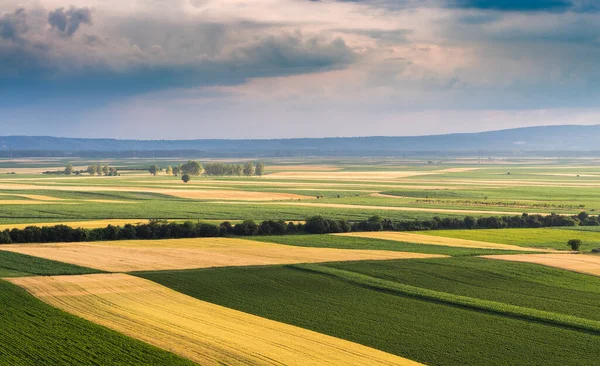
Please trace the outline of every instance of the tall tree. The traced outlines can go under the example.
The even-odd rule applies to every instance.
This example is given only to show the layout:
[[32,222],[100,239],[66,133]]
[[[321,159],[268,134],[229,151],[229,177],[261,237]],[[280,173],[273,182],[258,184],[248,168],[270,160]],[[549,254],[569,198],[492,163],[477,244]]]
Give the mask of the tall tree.
[[179,166],[174,166],[172,169],[172,174],[175,176],[179,176],[177,175],[181,174],[181,165],[177,165]]
[[109,167],[108,165],[104,165],[102,168],[102,171],[103,175],[108,176],[108,175],[110,171]]
[[64,172],[66,175],[70,175],[73,174],[73,169],[74,171],[72,164],[71,165],[70,163],[66,165]]
[[96,173],[96,165],[93,164],[88,166],[86,172],[87,170],[87,173],[91,175],[95,175]]
[[243,166],[239,164],[236,164],[233,169],[233,172],[235,176],[241,176],[243,173]]
[[172,175],[173,173],[173,168],[170,166],[169,165],[166,169],[166,174],[168,175]]
[[149,167],[149,171],[152,175],[156,175],[159,170],[159,167],[157,165],[153,165]]
[[254,166],[252,162],[248,162],[244,164],[243,172],[245,176],[252,176],[254,173]]
[[264,173],[264,168],[265,170],[264,163],[260,162],[259,162],[256,164],[255,173],[258,176],[262,176]]

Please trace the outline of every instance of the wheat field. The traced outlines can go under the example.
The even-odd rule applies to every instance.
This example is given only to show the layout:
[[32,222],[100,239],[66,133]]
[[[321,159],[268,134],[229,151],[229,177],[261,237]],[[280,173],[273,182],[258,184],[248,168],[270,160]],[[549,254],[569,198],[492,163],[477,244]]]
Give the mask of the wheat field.
[[182,356],[203,365],[368,365],[420,365],[413,361],[358,344],[227,308],[192,298],[150,281],[124,274],[102,274],[96,275],[14,278],[9,281],[22,287],[45,302],[73,314]]
[[250,240],[226,238],[193,238],[189,239],[112,241],[89,243],[23,244],[1,245],[0,250],[4,250],[78,265],[111,272],[119,272],[184,269],[237,266],[327,262],[333,261],[378,260],[444,257],[440,255],[377,250],[356,250],[300,247],[258,242]]

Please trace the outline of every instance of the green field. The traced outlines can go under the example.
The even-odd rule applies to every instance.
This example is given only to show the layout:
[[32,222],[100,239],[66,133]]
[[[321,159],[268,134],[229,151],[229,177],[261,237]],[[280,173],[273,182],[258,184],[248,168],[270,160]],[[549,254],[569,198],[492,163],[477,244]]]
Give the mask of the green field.
[[253,240],[296,246],[327,248],[350,249],[387,250],[432,254],[439,254],[455,256],[467,256],[517,253],[511,251],[501,250],[453,247],[436,245],[419,244],[378,239],[330,235],[287,235],[283,236],[259,236],[253,237]]
[[[198,299],[358,343],[429,365],[597,365],[600,351],[600,278],[539,265],[477,258],[481,255],[526,253],[505,250],[465,248],[343,236],[307,235],[255,236],[251,240],[301,247],[397,251],[448,255],[444,258],[239,267],[133,273]],[[194,177],[185,185],[178,176],[151,175],[143,169],[154,163],[162,167],[182,163],[188,159],[119,159],[103,162],[119,168],[121,177],[64,176],[27,173],[27,168],[45,168],[56,171],[69,162],[65,159],[11,162],[0,161],[0,168],[24,170],[0,176],[0,225],[109,219],[158,219],[204,221],[210,223],[273,220],[300,221],[316,215],[353,222],[377,215],[397,221],[452,217],[456,218],[545,213],[572,215],[585,211],[595,217],[600,211],[600,159],[546,159],[518,158],[481,160],[432,158],[340,158],[266,159],[267,173],[264,177]],[[19,288],[0,279],[0,365],[139,364],[152,365],[190,364],[175,356],[45,305]],[[600,246],[600,226],[577,226],[565,228],[444,230],[423,231],[419,234],[568,251],[567,240],[582,239],[584,252]],[[0,250],[0,277],[96,274],[95,270]],[[257,202],[246,192],[287,193],[305,196],[274,202]],[[75,166],[100,163],[76,158],[71,162]],[[181,191],[197,192],[196,198],[181,198]],[[212,190],[227,194],[206,195]],[[235,197],[234,190],[247,193]]]
[[[143,273],[137,274],[194,297],[225,306],[357,342],[428,364],[439,365],[503,365],[516,364],[539,365],[595,364],[600,344],[600,337],[586,332],[495,313],[408,295],[388,290],[378,289],[350,279],[315,272],[292,266],[274,266]],[[365,270],[361,263],[339,263],[326,268],[343,268],[347,271]],[[412,261],[414,271],[420,271],[421,261]],[[438,271],[438,276],[452,278],[453,274]],[[586,313],[590,310],[581,304],[579,310]],[[496,290],[488,288],[480,291],[491,292]],[[590,292],[590,300],[598,295]],[[384,275],[389,268],[383,266]],[[525,299],[528,305],[533,299]]]
[[551,248],[563,250],[568,250],[567,242],[571,239],[578,239],[582,240],[581,250],[588,251],[594,248],[600,248],[600,233],[590,230],[578,230],[550,228],[541,228],[537,229],[488,229],[466,230],[446,230],[426,231],[421,233],[428,235],[490,242],[494,243],[509,244],[528,247]]
[[20,288],[4,281],[0,280],[0,359],[0,364],[16,366],[60,365],[192,365],[192,363],[172,354],[63,312],[38,300]]
[[40,275],[44,276],[63,275],[73,275],[99,273],[102,271],[66,263],[59,262],[37,257],[0,250],[0,277],[18,277],[26,275]]

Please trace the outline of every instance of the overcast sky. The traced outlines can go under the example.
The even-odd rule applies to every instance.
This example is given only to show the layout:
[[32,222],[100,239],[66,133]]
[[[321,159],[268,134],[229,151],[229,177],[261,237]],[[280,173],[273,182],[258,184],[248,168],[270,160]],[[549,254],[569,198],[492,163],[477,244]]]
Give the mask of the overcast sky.
[[157,138],[254,138],[436,134],[441,133],[478,131],[535,125],[600,123],[600,0],[320,0],[1,0],[0,5],[0,135],[46,135],[76,137]]

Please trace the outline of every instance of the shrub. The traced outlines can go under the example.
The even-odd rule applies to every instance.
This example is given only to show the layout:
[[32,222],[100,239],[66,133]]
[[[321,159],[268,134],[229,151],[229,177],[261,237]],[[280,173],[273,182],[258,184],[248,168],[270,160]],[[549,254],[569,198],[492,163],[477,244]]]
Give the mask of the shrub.
[[582,243],[583,242],[579,239],[570,239],[567,244],[572,250],[577,251],[578,251]]

